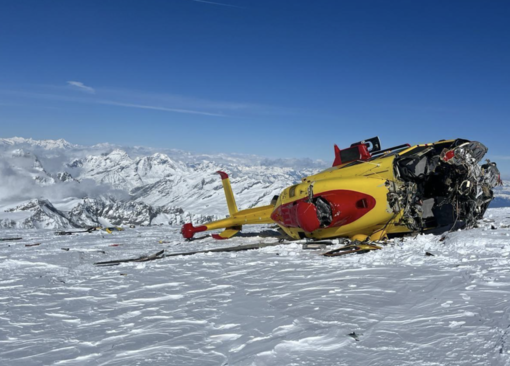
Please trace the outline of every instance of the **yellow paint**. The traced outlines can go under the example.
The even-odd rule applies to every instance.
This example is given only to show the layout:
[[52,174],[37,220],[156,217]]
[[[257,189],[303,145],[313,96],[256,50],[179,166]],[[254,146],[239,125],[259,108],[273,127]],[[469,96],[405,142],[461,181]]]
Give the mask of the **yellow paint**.
[[[393,166],[395,155],[388,151],[369,161],[356,161],[327,169],[317,174],[303,178],[301,183],[285,188],[281,193],[275,205],[269,205],[238,211],[229,178],[222,180],[228,206],[230,217],[206,224],[207,230],[213,230],[227,228],[220,236],[230,237],[239,231],[231,228],[249,224],[268,224],[275,223],[271,218],[271,214],[278,206],[296,201],[307,197],[311,188],[314,195],[331,190],[350,190],[360,192],[372,196],[376,201],[375,207],[356,221],[339,227],[322,228],[310,233],[298,228],[290,228],[280,225],[281,229],[292,238],[299,239],[303,236],[316,239],[322,239],[338,237],[345,237],[354,240],[364,241],[368,239],[375,241],[385,239],[388,234],[409,232],[408,228],[403,224],[399,222],[403,215],[402,211],[395,213],[388,206],[387,199],[389,182],[394,182],[397,186],[402,183],[395,177]],[[399,154],[403,154],[416,148],[433,144],[417,145],[401,150]],[[448,143],[454,140],[448,140],[435,143],[437,145]]]
[[228,228],[219,234],[220,237],[224,239],[226,239],[230,238],[236,234],[241,230],[241,226],[237,227]]
[[207,230],[212,230],[252,224],[265,224],[274,223],[270,216],[274,208],[275,207],[271,205],[249,209],[243,210],[237,212],[233,215],[225,219],[220,220],[205,224],[207,226]]
[[386,230],[380,229],[372,234],[370,237],[370,241],[377,241],[387,239],[387,234]]
[[368,236],[363,234],[356,234],[352,236],[349,238],[353,241],[357,241],[362,242],[367,240],[368,238]]
[[225,179],[222,179],[222,182],[229,212],[230,216],[233,216],[236,212],[237,214],[238,210],[233,193],[229,177]]

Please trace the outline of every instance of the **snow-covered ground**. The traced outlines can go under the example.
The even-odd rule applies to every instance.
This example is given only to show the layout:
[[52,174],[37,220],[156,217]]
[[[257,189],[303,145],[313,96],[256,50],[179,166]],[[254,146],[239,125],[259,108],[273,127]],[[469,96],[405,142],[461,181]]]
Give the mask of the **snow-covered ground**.
[[489,209],[478,229],[449,233],[442,242],[439,236],[425,235],[392,242],[381,251],[330,258],[320,256],[321,250],[303,250],[300,243],[285,244],[247,252],[202,254],[108,267],[94,267],[93,262],[151,254],[163,249],[168,253],[260,242],[275,242],[275,238],[247,236],[225,241],[206,239],[184,244],[179,235],[178,228],[156,227],[135,228],[109,235],[104,232],[59,237],[49,230],[2,230],[2,238],[21,236],[24,240],[0,243],[0,365],[356,365],[510,365],[510,208]]

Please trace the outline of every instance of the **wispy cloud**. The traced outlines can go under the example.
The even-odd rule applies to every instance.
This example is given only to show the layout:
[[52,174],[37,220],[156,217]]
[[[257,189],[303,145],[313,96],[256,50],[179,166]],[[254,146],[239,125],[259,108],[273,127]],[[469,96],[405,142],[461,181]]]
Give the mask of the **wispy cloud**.
[[[19,103],[19,98],[35,99],[59,102],[106,105],[123,108],[133,108],[174,113],[189,114],[216,117],[237,117],[259,115],[293,115],[299,112],[295,109],[235,101],[215,100],[165,93],[147,93],[134,90],[103,88],[91,88],[83,84],[79,86],[69,83],[79,83],[69,81],[67,86],[45,85],[31,85],[30,90],[22,89],[0,90],[0,95],[16,98],[14,102]],[[83,89],[87,93],[72,93],[68,90],[71,86],[75,88]],[[82,88],[90,88],[95,92],[93,93]],[[45,105],[45,107],[54,107],[54,105]]]
[[501,155],[499,156],[493,156],[493,159],[500,160],[510,160],[510,156],[503,156],[505,155],[501,156]]
[[195,2],[210,4],[213,5],[215,5],[229,7],[238,8],[242,8],[244,7],[228,4],[222,3],[210,1],[202,0],[191,0]]
[[[10,91],[0,90],[0,94],[17,97],[36,99],[65,102],[77,103],[98,104],[115,106],[120,107],[133,108],[162,111],[168,112],[200,115],[209,116],[227,117],[224,113],[211,111],[186,108],[175,108],[168,106],[155,105],[144,103],[137,103],[117,101],[105,99],[99,99],[95,97],[80,97],[56,94],[19,91]],[[110,97],[114,97],[116,96],[105,92],[105,94]],[[116,99],[122,99],[122,94],[121,96]],[[44,106],[46,109],[48,106]],[[124,98],[127,99],[133,99],[129,98]]]
[[225,114],[198,111],[183,109],[172,108],[160,107],[156,106],[125,103],[117,102],[105,100],[97,100],[96,102],[100,104],[132,108],[145,109],[163,111],[179,113],[192,114],[204,115],[209,116],[216,116],[225,117]]
[[95,94],[95,89],[91,87],[87,86],[81,82],[77,81],[67,81],[68,85],[69,85],[74,88],[88,93]]

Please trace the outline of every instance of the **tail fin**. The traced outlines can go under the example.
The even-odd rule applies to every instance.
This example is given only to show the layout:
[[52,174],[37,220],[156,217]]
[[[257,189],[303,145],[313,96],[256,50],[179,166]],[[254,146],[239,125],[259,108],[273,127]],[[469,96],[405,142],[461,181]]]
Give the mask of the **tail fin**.
[[238,212],[238,210],[233,193],[228,174],[224,172],[220,171],[216,171],[221,177],[224,190],[227,202],[229,213],[231,217],[236,213]]

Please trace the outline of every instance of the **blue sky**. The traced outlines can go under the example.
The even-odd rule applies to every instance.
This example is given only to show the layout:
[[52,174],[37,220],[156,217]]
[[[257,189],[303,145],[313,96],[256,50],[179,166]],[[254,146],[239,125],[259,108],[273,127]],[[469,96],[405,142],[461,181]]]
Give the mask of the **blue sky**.
[[334,142],[342,146],[376,135],[380,136],[384,146],[459,137],[478,140],[486,144],[506,176],[510,176],[510,21],[510,1],[392,1],[350,1],[328,0],[309,1],[245,0],[141,0],[79,1],[57,0],[4,0],[0,4],[0,122],[3,137],[19,136],[40,139],[64,138],[72,143],[91,144],[101,142],[174,148],[200,152],[237,152],[273,157],[308,157],[332,160]]

